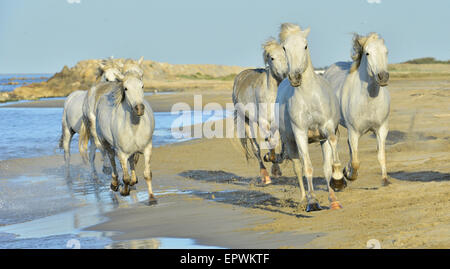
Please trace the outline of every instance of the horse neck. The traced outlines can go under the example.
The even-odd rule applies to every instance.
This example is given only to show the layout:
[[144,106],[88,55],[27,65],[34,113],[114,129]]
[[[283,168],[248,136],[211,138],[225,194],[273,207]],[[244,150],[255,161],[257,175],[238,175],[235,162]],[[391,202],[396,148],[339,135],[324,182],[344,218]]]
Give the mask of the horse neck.
[[370,76],[367,70],[367,61],[365,57],[363,57],[357,71],[356,79],[357,81],[357,85],[360,85],[360,90],[361,94],[371,96],[369,97],[374,97],[378,96],[378,95],[380,88],[373,77]]
[[[270,90],[277,90],[279,85],[280,85],[281,81],[278,80],[272,72],[272,71],[270,67],[271,66],[267,66],[266,68],[266,72],[267,88]],[[274,86],[276,87],[273,87]]]
[[118,109],[122,109],[127,116],[128,119],[131,127],[134,127],[140,124],[141,122],[141,117],[136,116],[133,111],[133,109],[128,103],[126,100],[123,100],[120,105]]
[[311,81],[316,79],[316,74],[315,74],[311,59],[309,51],[307,53],[307,66],[302,76],[303,76],[303,79],[307,82]]

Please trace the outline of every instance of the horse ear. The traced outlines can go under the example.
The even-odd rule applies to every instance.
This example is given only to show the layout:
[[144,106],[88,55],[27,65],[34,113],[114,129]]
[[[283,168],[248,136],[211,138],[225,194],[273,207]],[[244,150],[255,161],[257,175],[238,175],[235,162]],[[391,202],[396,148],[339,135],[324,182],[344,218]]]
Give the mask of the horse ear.
[[138,61],[138,65],[141,65],[143,62],[144,58],[145,57],[141,56]]
[[106,66],[104,62],[102,60],[99,64],[100,69],[103,70],[104,70]]
[[122,73],[120,73],[116,75],[117,80],[119,81],[123,81],[125,77]]
[[364,37],[358,36],[357,41],[359,45],[363,48],[367,40],[367,37]]
[[311,29],[309,26],[308,28],[303,31],[303,33],[306,39],[307,36],[308,37],[309,34]]

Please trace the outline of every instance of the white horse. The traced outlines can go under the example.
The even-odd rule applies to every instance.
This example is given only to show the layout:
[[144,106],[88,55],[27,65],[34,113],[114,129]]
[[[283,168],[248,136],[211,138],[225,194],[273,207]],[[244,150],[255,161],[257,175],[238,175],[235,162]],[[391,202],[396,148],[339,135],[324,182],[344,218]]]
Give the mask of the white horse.
[[[135,172],[136,159],[135,156],[141,152],[144,156],[144,177],[147,183],[150,204],[156,203],[151,184],[152,176],[150,164],[150,160],[152,151],[152,140],[154,128],[154,117],[153,112],[148,102],[144,99],[143,84],[142,80],[134,74],[129,74],[124,77],[123,82],[108,85],[110,90],[100,98],[96,110],[96,126],[98,139],[102,143],[102,147],[108,152],[113,169],[111,187],[112,191],[117,191],[119,187],[118,175],[114,159],[116,154],[122,167],[123,175],[123,187],[120,191],[121,195],[129,195],[130,187],[137,183],[137,178]],[[131,180],[128,172],[128,163],[130,164],[131,176]]]
[[[274,115],[274,105],[278,87],[282,80],[286,77],[287,68],[286,59],[283,51],[277,40],[270,39],[263,44],[263,56],[266,69],[248,69],[243,71],[237,75],[234,82],[232,98],[235,106],[235,121],[237,125],[238,115],[245,125],[244,138],[239,139],[245,151],[247,160],[250,156],[248,144],[250,140],[252,150],[259,163],[262,180],[263,184],[270,184],[271,180],[261,158],[260,147],[256,139],[256,135],[257,131],[252,128],[257,125],[266,136],[267,139],[273,127]],[[277,176],[281,176],[281,171],[277,162],[273,162],[272,169],[272,175]],[[270,160],[274,161],[275,155],[273,147],[270,151]]]
[[[100,142],[97,137],[96,128],[96,107],[100,97],[112,89],[109,86],[110,82],[103,82],[95,85],[88,91],[84,100],[82,108],[83,114],[83,121],[80,130],[79,150],[82,157],[85,162],[90,162],[92,177],[96,178],[97,176],[95,168],[95,154],[97,147],[105,157],[105,153]],[[130,59],[128,59],[120,66],[122,70],[117,75],[118,79],[122,81],[126,72],[133,72],[139,74],[140,79],[142,79],[143,73],[140,67],[143,61],[142,56],[137,62]],[[111,170],[109,169],[104,169],[105,173],[109,174]],[[87,148],[90,141],[89,150],[89,157],[87,153]]]
[[342,208],[336,197],[333,189],[338,190],[343,189],[345,183],[342,172],[337,147],[338,140],[336,133],[339,122],[339,107],[337,99],[327,81],[315,73],[311,62],[307,39],[310,29],[302,30],[297,24],[285,23],[281,25],[280,40],[286,56],[288,65],[288,79],[283,80],[278,89],[277,103],[279,103],[279,129],[282,141],[285,145],[287,157],[293,161],[294,169],[298,179],[302,195],[302,202],[305,198],[305,192],[303,184],[300,157],[303,161],[303,171],[308,181],[307,212],[321,209],[314,193],[313,181],[313,169],[309,154],[308,143],[320,141],[324,160],[323,169],[329,192],[329,198],[332,210]]
[[381,167],[382,175],[382,184],[386,185],[390,184],[387,175],[385,153],[385,143],[388,132],[388,118],[390,110],[390,97],[387,87],[389,78],[389,74],[387,70],[387,57],[388,51],[383,40],[376,33],[372,33],[366,36],[360,36],[355,34],[353,40],[353,63],[348,63],[342,62],[334,64],[327,69],[324,76],[332,85],[340,102],[341,120],[341,124],[348,129],[348,142],[350,153],[350,160],[347,166],[344,170],[344,175],[347,179],[352,181],[357,179],[360,162],[358,154],[358,142],[360,137],[367,132],[371,131],[375,133],[377,138],[378,158]]
[[[66,178],[70,178],[70,144],[74,134],[80,132],[82,121],[82,110],[83,102],[88,92],[79,90],[71,93],[66,99],[64,105],[64,109],[62,119],[62,133],[59,144],[59,148],[64,149],[65,167]],[[118,67],[110,62],[103,61],[99,63],[99,74],[101,78],[100,81],[104,82],[111,81],[115,81],[121,74]],[[109,159],[104,158],[104,173],[110,173]]]

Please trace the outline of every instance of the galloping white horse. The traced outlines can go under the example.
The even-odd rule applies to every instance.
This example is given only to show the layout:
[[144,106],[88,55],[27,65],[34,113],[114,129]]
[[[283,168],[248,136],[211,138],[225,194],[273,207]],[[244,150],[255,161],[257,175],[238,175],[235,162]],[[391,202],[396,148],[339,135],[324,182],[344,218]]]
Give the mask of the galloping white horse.
[[[84,99],[88,92],[79,90],[71,93],[65,100],[62,121],[62,133],[59,144],[60,148],[64,149],[66,178],[70,178],[70,143],[74,134],[80,132],[82,121],[82,108]],[[99,63],[99,73],[103,82],[111,81],[115,81],[121,74],[119,70],[120,65],[116,65],[109,61],[109,62],[103,61]],[[104,161],[104,173],[110,173],[109,161],[103,155]]]
[[[267,67],[264,69],[248,69],[243,71],[237,75],[234,82],[232,98],[235,106],[235,120],[236,124],[239,116],[245,124],[244,137],[240,139],[242,145],[245,151],[247,159],[251,156],[248,147],[248,141],[250,140],[253,153],[259,162],[262,181],[265,184],[270,184],[271,180],[261,158],[260,147],[256,139],[257,132],[254,128],[256,123],[266,135],[270,134],[274,119],[274,107],[278,86],[286,76],[287,68],[286,59],[283,51],[277,40],[270,39],[263,44],[263,54],[264,62]],[[272,164],[272,175],[277,176],[281,176],[281,171],[277,162]],[[271,157],[274,158],[274,149],[271,149]]]
[[329,67],[323,76],[332,84],[340,103],[341,119],[341,124],[348,129],[348,142],[350,153],[350,160],[347,166],[344,170],[344,175],[347,179],[352,181],[357,179],[360,162],[358,154],[358,142],[360,137],[367,132],[371,131],[375,133],[377,138],[378,158],[382,172],[382,185],[388,185],[390,183],[387,177],[385,153],[385,143],[388,132],[388,119],[390,108],[390,97],[387,87],[389,78],[389,74],[387,70],[387,57],[388,51],[383,40],[376,33],[372,33],[366,36],[360,36],[355,34],[353,40],[353,63],[337,63]]
[[[142,80],[134,74],[128,74],[123,78],[123,82],[107,85],[110,89],[107,93],[100,97],[96,109],[96,126],[98,139],[102,143],[102,147],[108,152],[113,169],[111,187],[112,190],[117,191],[119,187],[118,175],[114,159],[116,154],[122,167],[123,175],[123,187],[120,191],[121,195],[129,195],[130,189],[129,187],[137,183],[137,178],[135,172],[135,156],[141,152],[144,156],[144,177],[147,183],[150,204],[156,203],[151,184],[152,176],[150,164],[150,160],[152,151],[152,140],[154,128],[154,117],[153,112],[148,102],[144,99],[143,84]],[[131,180],[128,172],[128,163],[130,164],[131,176]]]
[[288,65],[288,79],[283,80],[278,89],[277,102],[279,106],[279,129],[282,141],[285,145],[287,157],[293,161],[294,169],[298,179],[302,195],[302,202],[305,198],[305,192],[303,184],[300,157],[303,161],[303,171],[308,181],[307,212],[321,209],[314,193],[313,182],[313,169],[309,154],[308,143],[320,141],[324,160],[323,168],[329,191],[329,198],[332,210],[342,208],[336,197],[333,189],[338,190],[343,189],[345,182],[343,178],[337,147],[337,140],[336,132],[339,122],[339,107],[337,99],[327,81],[315,73],[311,62],[307,39],[310,29],[302,30],[297,24],[285,23],[281,25],[280,40],[286,56]]
[[[79,150],[82,157],[86,163],[88,159],[91,169],[92,177],[96,178],[97,176],[95,168],[95,152],[98,147],[104,157],[105,153],[100,142],[97,137],[96,128],[96,107],[100,97],[112,90],[109,86],[110,82],[103,82],[95,85],[88,91],[84,100],[82,108],[83,114],[83,121],[80,130]],[[138,72],[141,79],[143,75],[143,72],[140,67],[143,61],[142,56],[137,62],[130,59],[127,59],[123,65],[121,65],[122,70],[118,75],[118,80],[123,80],[124,74],[127,72]],[[104,166],[104,172],[107,174],[111,173],[110,167],[106,168]],[[91,142],[89,146],[89,157],[87,154],[87,148],[89,141]]]

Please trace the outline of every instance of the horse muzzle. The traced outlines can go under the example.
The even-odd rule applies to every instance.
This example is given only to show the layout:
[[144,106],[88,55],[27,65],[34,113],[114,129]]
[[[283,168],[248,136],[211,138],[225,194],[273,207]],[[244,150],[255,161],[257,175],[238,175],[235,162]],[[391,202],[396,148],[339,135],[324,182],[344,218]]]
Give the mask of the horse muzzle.
[[292,87],[297,87],[301,86],[302,79],[302,75],[301,73],[297,73],[293,75],[289,74],[288,77],[289,80]]
[[388,85],[389,77],[389,72],[384,71],[377,74],[376,79],[377,83],[382,87],[384,87]]
[[135,112],[137,116],[141,116],[143,115],[145,110],[145,106],[143,104],[139,104],[135,106],[134,109]]

